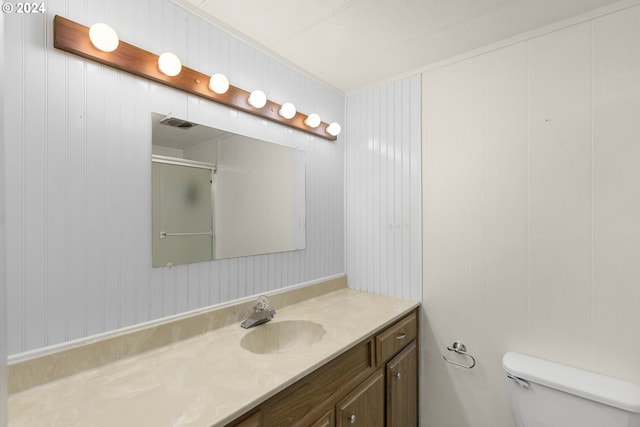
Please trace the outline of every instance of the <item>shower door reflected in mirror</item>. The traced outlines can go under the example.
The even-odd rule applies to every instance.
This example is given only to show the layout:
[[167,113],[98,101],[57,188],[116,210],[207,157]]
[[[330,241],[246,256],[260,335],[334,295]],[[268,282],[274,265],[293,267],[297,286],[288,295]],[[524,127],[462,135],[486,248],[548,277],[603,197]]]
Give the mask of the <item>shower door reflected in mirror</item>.
[[177,162],[170,158],[155,156],[152,163],[153,199],[153,217],[152,221],[153,235],[152,241],[153,249],[153,267],[207,261],[213,259],[213,233],[212,186],[213,168],[187,161]]
[[[209,260],[305,249],[305,155],[303,151],[153,113],[152,118],[153,158],[153,266],[162,266],[198,262]],[[209,201],[202,195],[207,190],[191,184],[190,178],[185,178],[188,185],[184,188],[177,185],[188,168],[210,171]],[[160,165],[177,167],[179,178],[168,178],[172,184],[162,183],[156,172]],[[196,202],[195,198],[204,205],[197,212],[189,210],[196,204],[185,206],[186,213],[175,207],[183,201]],[[176,213],[179,219],[173,226],[158,224],[166,218]],[[172,197],[160,193],[160,187],[175,193]],[[167,247],[156,250],[156,244]],[[162,200],[170,200],[168,207]]]

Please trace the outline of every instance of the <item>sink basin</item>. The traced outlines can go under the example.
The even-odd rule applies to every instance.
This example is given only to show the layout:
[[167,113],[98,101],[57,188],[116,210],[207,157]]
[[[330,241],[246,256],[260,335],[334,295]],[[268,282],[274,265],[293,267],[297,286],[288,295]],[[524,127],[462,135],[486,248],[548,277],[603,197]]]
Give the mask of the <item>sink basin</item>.
[[326,332],[323,326],[315,322],[303,320],[285,320],[283,321],[275,321],[257,326],[251,331],[246,334],[241,340],[240,345],[247,350],[259,354],[272,354],[285,352],[306,347],[320,341]]

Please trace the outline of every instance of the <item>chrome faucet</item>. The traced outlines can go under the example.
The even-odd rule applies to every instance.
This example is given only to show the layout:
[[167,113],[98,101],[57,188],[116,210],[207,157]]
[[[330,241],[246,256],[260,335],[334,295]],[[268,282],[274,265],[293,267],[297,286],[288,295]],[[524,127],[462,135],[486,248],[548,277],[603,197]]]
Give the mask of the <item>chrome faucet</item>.
[[253,312],[250,317],[243,321],[240,325],[244,328],[250,328],[267,322],[271,320],[276,314],[276,310],[271,308],[271,304],[269,299],[266,295],[261,295],[258,299],[256,303],[253,307]]

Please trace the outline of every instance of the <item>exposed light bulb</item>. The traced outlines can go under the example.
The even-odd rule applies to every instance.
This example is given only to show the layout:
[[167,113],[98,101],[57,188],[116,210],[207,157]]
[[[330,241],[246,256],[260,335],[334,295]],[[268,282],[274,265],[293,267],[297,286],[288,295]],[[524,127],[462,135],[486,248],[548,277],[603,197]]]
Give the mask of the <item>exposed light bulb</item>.
[[286,102],[288,103],[283,104],[280,109],[279,111],[279,115],[286,119],[292,119],[296,114],[296,108],[293,103]]
[[102,23],[96,23],[91,26],[89,30],[89,38],[94,47],[105,52],[112,52],[119,46],[119,37],[113,28],[106,24]]
[[257,108],[261,108],[265,106],[267,101],[265,93],[260,90],[254,90],[250,95],[248,99],[248,103],[254,107]]
[[315,113],[311,113],[304,121],[304,123],[308,126],[312,128],[315,128],[319,126],[321,122],[321,119],[319,115]]
[[214,92],[218,94],[223,94],[227,92],[229,88],[229,82],[228,78],[224,75],[219,73],[216,73],[211,76],[209,84],[209,88]]
[[174,54],[170,52],[165,52],[159,56],[158,60],[158,64],[160,71],[166,75],[171,77],[176,76],[181,72],[182,65],[180,59]]
[[334,122],[333,122],[327,126],[326,131],[328,133],[333,136],[335,136],[339,135],[341,131],[341,127],[338,123]]

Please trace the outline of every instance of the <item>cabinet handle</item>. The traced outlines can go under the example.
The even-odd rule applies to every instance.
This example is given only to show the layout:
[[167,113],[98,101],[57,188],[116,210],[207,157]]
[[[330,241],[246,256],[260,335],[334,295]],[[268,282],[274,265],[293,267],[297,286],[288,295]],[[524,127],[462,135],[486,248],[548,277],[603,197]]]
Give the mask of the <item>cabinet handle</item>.
[[401,333],[396,336],[397,341],[398,340],[401,340],[406,338],[406,334],[405,333]]
[[353,414],[347,417],[348,421],[352,424],[354,424],[356,420],[356,416],[357,415]]
[[399,371],[398,373],[394,373],[393,375],[396,379],[400,380],[401,378],[401,374]]

